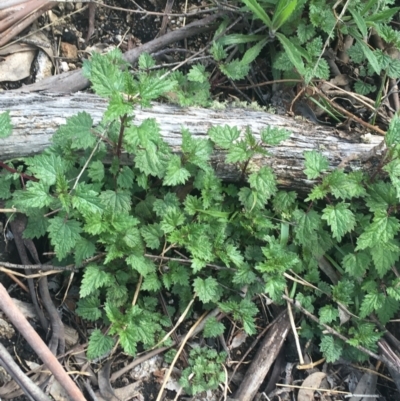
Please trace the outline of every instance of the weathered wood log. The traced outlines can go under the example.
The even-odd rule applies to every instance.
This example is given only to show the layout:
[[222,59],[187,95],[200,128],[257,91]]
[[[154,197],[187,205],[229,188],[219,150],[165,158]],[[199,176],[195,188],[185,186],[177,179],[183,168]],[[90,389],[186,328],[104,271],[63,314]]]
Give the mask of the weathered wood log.
[[[276,115],[270,113],[241,108],[227,108],[223,110],[196,108],[181,108],[177,106],[155,103],[151,109],[135,109],[135,123],[140,124],[145,118],[155,118],[160,126],[162,136],[174,152],[179,153],[181,149],[181,128],[187,128],[197,138],[204,138],[212,125],[223,125],[236,126],[244,132],[248,126],[259,140],[261,130],[267,126],[286,129],[292,133],[289,139],[277,146],[267,148],[272,157],[256,157],[252,162],[258,166],[269,165],[274,169],[280,184],[285,187],[300,188],[309,187],[311,183],[302,172],[304,168],[304,151],[318,150],[329,159],[329,168],[344,167],[349,161],[356,160],[363,162],[378,153],[383,139],[381,136],[371,135],[369,143],[364,143],[342,131],[329,127],[315,125],[311,123],[289,117]],[[76,93],[71,95],[3,92],[0,96],[0,111],[9,110],[14,128],[13,133],[10,137],[0,139],[0,159],[4,161],[14,158],[36,154],[49,146],[53,134],[59,126],[65,122],[66,118],[75,115],[79,112],[86,111],[92,116],[95,124],[99,122],[107,106],[107,101],[95,95],[84,93]],[[213,164],[219,177],[225,180],[234,181],[241,177],[237,166],[224,164],[224,153],[217,150],[213,157]]]

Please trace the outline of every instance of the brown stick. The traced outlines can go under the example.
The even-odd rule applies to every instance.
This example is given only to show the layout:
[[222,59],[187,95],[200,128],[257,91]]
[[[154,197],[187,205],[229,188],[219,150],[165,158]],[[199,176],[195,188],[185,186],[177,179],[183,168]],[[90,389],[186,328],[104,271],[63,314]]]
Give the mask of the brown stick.
[[0,307],[12,323],[24,337],[39,357],[53,374],[55,377],[64,388],[73,401],[86,401],[86,399],[71,378],[70,378],[56,358],[51,352],[46,345],[25,318],[19,309],[15,305],[3,285],[0,282]]
[[263,341],[245,376],[245,377],[235,395],[235,399],[243,401],[251,401],[254,397],[273,363],[278,355],[289,331],[290,324],[288,314],[286,311],[285,313],[280,316],[272,327]]

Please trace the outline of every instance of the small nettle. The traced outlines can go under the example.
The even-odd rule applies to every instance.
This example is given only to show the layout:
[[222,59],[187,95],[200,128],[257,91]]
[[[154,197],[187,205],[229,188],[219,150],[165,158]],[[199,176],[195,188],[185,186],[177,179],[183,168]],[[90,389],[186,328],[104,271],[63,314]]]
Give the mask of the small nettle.
[[[174,154],[160,136],[160,128],[155,120],[146,120],[139,124],[135,123],[135,106],[148,106],[152,100],[176,89],[182,77],[152,70],[153,60],[147,55],[141,55],[138,71],[132,73],[117,50],[105,56],[96,55],[84,65],[84,73],[89,78],[96,93],[108,99],[109,104],[99,125],[94,127],[90,114],[82,112],[71,118],[55,132],[52,146],[40,155],[25,159],[25,166],[7,163],[16,173],[2,172],[0,178],[0,197],[29,217],[24,236],[31,238],[48,238],[60,265],[74,264],[83,271],[77,313],[98,328],[91,333],[87,356],[93,359],[107,354],[118,341],[126,354],[135,355],[139,349],[148,349],[171,341],[166,334],[194,298],[197,308],[220,308],[251,336],[257,332],[256,320],[259,312],[258,294],[265,294],[278,304],[282,304],[285,290],[307,310],[348,338],[347,342],[323,333],[315,322],[303,321],[301,333],[305,337],[319,337],[321,350],[330,362],[344,355],[361,361],[366,356],[355,348],[361,346],[374,351],[381,333],[368,317],[374,313],[384,326],[399,310],[400,288],[396,267],[400,253],[398,237],[400,226],[397,216],[400,194],[399,119],[395,116],[385,139],[388,148],[382,168],[373,180],[360,171],[347,173],[342,170],[327,172],[328,161],[315,151],[305,154],[304,174],[317,183],[304,200],[294,192],[279,190],[273,170],[267,166],[248,172],[249,161],[256,155],[268,156],[264,145],[275,146],[290,136],[287,130],[265,127],[257,140],[249,129],[243,134],[236,128],[225,126],[211,127],[206,139],[195,139],[183,128],[181,154]],[[182,376],[182,385],[192,393],[215,387],[226,378],[219,367],[226,357],[211,350],[193,349],[190,355],[190,365]],[[234,185],[222,182],[211,167],[210,158],[216,148],[224,151],[227,163],[236,165],[242,171],[243,183]],[[217,337],[225,332],[225,323],[212,318],[205,324],[205,337]],[[12,128],[8,112],[0,115],[0,137],[10,135]],[[201,66],[193,66],[187,81],[203,84],[201,77],[205,72]],[[167,306],[168,315],[161,309],[159,293],[167,291],[176,302]],[[333,267],[337,280],[333,281],[320,265],[322,257]],[[120,158],[122,151],[131,155],[132,165],[122,165]],[[339,308],[345,308],[352,316],[345,322],[341,321]],[[35,178],[22,185],[18,176],[22,173]],[[184,197],[178,195],[178,189],[186,185],[192,186]],[[107,152],[113,156],[110,165],[102,163]],[[106,335],[99,328],[103,325],[110,325]],[[306,285],[289,278],[301,277]]]

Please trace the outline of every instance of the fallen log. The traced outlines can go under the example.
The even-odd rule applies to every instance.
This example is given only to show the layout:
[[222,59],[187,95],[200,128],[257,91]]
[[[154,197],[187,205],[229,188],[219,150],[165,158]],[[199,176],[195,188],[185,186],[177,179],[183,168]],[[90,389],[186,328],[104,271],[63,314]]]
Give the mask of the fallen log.
[[[268,165],[273,168],[281,186],[296,189],[303,189],[313,183],[307,180],[303,172],[304,166],[304,151],[318,150],[328,158],[330,170],[336,167],[346,167],[353,161],[364,164],[370,159],[380,154],[383,137],[371,135],[368,143],[361,142],[359,137],[353,136],[331,127],[321,126],[289,117],[276,115],[263,111],[256,111],[246,108],[227,108],[223,110],[196,108],[187,108],[155,102],[151,109],[135,109],[135,124],[140,124],[144,119],[155,118],[160,126],[162,136],[174,152],[179,153],[181,149],[181,130],[186,127],[195,138],[204,138],[212,125],[222,125],[237,126],[243,133],[248,126],[259,140],[260,131],[267,126],[285,129],[291,132],[291,137],[278,146],[268,147],[271,157],[258,157],[252,160],[253,164],[260,166]],[[19,157],[28,156],[39,153],[50,145],[52,136],[59,126],[65,122],[67,118],[83,111],[89,112],[96,125],[100,120],[107,106],[107,101],[95,95],[80,92],[69,95],[58,94],[3,92],[0,96],[0,110],[4,111],[9,110],[14,128],[13,133],[9,138],[0,138],[0,159],[4,161]],[[240,172],[237,166],[224,164],[224,152],[216,150],[212,161],[218,176],[227,181],[237,181],[240,177]]]

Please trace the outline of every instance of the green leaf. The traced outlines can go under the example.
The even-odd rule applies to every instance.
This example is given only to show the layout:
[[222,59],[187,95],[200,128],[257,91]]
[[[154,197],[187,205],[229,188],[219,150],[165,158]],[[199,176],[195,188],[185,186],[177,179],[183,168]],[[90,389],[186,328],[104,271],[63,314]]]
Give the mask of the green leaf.
[[122,59],[122,54],[119,49],[115,49],[110,53],[104,56],[103,56],[98,53],[94,52],[90,61],[84,61],[83,68],[83,75],[90,80],[93,88],[97,95],[104,97],[110,97],[115,93],[124,92],[125,86],[125,81],[124,74],[121,70],[121,66],[126,63]]
[[129,265],[140,274],[145,277],[151,273],[155,273],[156,269],[156,267],[152,261],[146,258],[142,255],[134,253],[131,253],[126,259],[127,264]]
[[260,41],[246,51],[241,61],[242,64],[249,64],[253,62],[258,56],[265,45],[266,45],[268,41],[269,40],[265,39]]
[[387,132],[385,138],[386,145],[389,147],[396,145],[400,143],[400,118],[396,113],[392,119],[391,119],[388,131]]
[[320,322],[326,324],[330,324],[336,320],[339,316],[339,313],[337,309],[330,305],[327,305],[319,309],[320,321]]
[[297,0],[279,0],[279,1],[275,9],[273,16],[271,29],[273,32],[277,31],[287,20],[293,13],[296,9],[297,4]]
[[191,163],[199,167],[204,170],[209,169],[209,161],[213,151],[212,142],[209,140],[194,139],[187,129],[182,129],[182,151],[187,162]]
[[144,277],[143,283],[141,288],[143,291],[147,291],[156,292],[160,290],[161,286],[161,282],[158,278],[157,274],[153,273],[151,273]]
[[399,229],[399,223],[398,219],[393,216],[389,216],[385,211],[376,211],[374,217],[373,222],[369,225],[359,237],[357,241],[357,246],[356,250],[360,250],[365,249],[369,247],[373,247],[379,244],[384,244],[389,242],[398,233]]
[[103,206],[97,192],[91,189],[89,185],[80,182],[77,186],[72,196],[72,206],[84,215],[98,213],[102,214],[104,210]]
[[107,355],[112,349],[114,345],[114,340],[109,336],[102,333],[100,329],[95,329],[90,336],[87,350],[86,354],[88,359],[92,360],[99,357]]
[[223,334],[225,330],[225,326],[214,317],[213,316],[209,318],[208,318],[205,324],[203,334],[205,338],[213,338]]
[[245,78],[248,74],[250,69],[250,65],[248,64],[244,64],[241,60],[235,59],[233,61],[229,62],[226,64],[221,64],[220,67],[221,72],[227,76],[229,78],[233,80],[239,80]]
[[336,205],[328,205],[323,211],[322,219],[327,221],[328,224],[331,228],[334,238],[340,241],[345,234],[353,230],[356,224],[356,221],[353,212],[349,210],[350,204],[342,202]]
[[283,141],[289,138],[291,134],[291,132],[284,129],[277,128],[277,127],[268,126],[262,130],[260,134],[262,142],[271,146],[277,146]]
[[68,146],[72,149],[85,149],[95,147],[96,139],[92,132],[93,121],[91,115],[85,112],[79,112],[77,115],[67,118],[66,124],[60,126],[52,138],[53,143],[60,146],[62,148]]
[[0,114],[0,138],[5,138],[11,135],[13,127],[11,123],[10,112],[7,111]]
[[393,318],[398,311],[399,309],[399,302],[396,300],[389,297],[385,297],[382,306],[376,312],[381,323],[384,325],[389,322],[389,320]]
[[165,176],[163,182],[163,184],[167,186],[169,185],[173,186],[175,185],[184,184],[190,177],[190,172],[186,168],[182,167],[181,163],[181,159],[178,155],[173,155],[170,159],[168,163]]
[[338,360],[342,354],[343,348],[339,342],[333,337],[330,335],[326,335],[326,334],[322,337],[320,345],[320,349],[326,359],[328,363],[334,362]]
[[380,243],[375,246],[371,247],[371,250],[370,250],[374,264],[380,278],[383,278],[385,275],[399,259],[400,255],[400,249],[398,245],[393,240],[385,243]]
[[362,319],[366,318],[368,315],[382,307],[384,300],[385,296],[383,294],[373,293],[369,293],[365,295],[360,307],[359,316]]
[[276,36],[279,40],[284,48],[285,51],[290,60],[300,75],[304,75],[305,73],[305,67],[302,58],[302,54],[301,52],[287,37],[280,33],[276,33]]
[[139,69],[146,70],[152,68],[155,64],[155,60],[147,53],[142,53],[139,57],[138,63]]
[[213,43],[210,51],[213,57],[217,62],[222,60],[226,58],[227,57],[227,53],[224,49],[222,44],[214,41]]
[[272,28],[272,22],[268,15],[266,13],[263,8],[258,2],[257,0],[242,0],[245,5],[254,13],[255,17],[256,17],[262,20],[265,25],[269,28]]
[[231,127],[227,125],[222,126],[216,125],[208,129],[208,134],[214,143],[223,149],[229,149],[240,136],[240,130],[236,127]]
[[82,262],[86,259],[90,258],[91,257],[95,254],[96,250],[96,248],[95,244],[91,241],[83,237],[81,237],[76,243],[75,247],[75,251],[74,255],[75,261],[76,266],[81,266]]
[[39,210],[39,213],[29,217],[27,225],[23,233],[23,238],[29,238],[33,239],[35,238],[39,238],[45,235],[47,231],[48,225],[48,221],[49,221],[47,217],[44,217],[43,212]]
[[64,258],[75,246],[77,242],[81,237],[80,234],[82,230],[81,227],[81,223],[73,219],[69,219],[57,216],[53,217],[55,218],[50,219],[49,224],[48,230],[51,243],[54,247],[57,257],[60,260]]
[[101,202],[107,210],[114,213],[125,212],[129,212],[131,208],[131,200],[129,192],[121,191],[117,191],[107,190],[100,193],[100,198]]
[[138,343],[140,339],[137,333],[137,329],[136,328],[131,326],[132,325],[128,325],[127,327],[120,331],[119,332],[119,337],[120,341],[125,353],[126,353],[131,356],[136,356],[137,350],[137,343]]
[[177,82],[166,78],[149,78],[147,81],[141,82],[139,86],[141,98],[147,102],[158,98],[166,92],[173,90]]
[[164,232],[165,233],[171,233],[178,227],[185,223],[185,218],[184,214],[180,211],[175,209],[168,209],[163,218],[161,224],[161,228]]
[[[382,11],[376,12],[364,17],[366,22],[366,23],[370,24],[374,22],[377,23],[381,22],[385,24],[387,24],[391,19],[400,9],[399,7],[396,7],[392,8],[388,8]],[[375,4],[375,1],[373,1],[373,4]]]
[[367,36],[367,31],[368,31],[366,22],[362,15],[352,7],[349,7],[349,11],[351,14],[362,36],[365,37]]
[[375,55],[375,54],[364,41],[360,37],[357,41],[357,42],[361,47],[364,54],[369,63],[372,67],[375,73],[379,75],[381,70],[381,67]]
[[80,295],[83,298],[89,295],[99,288],[100,288],[112,282],[112,275],[103,270],[99,265],[90,264],[85,268],[85,272],[83,278],[81,282]]
[[187,75],[187,77],[189,81],[198,82],[202,83],[207,81],[208,79],[208,74],[205,69],[205,65],[198,64],[193,66],[192,66]]
[[95,321],[101,318],[102,314],[100,308],[100,300],[97,294],[92,294],[94,295],[83,298],[80,298],[77,304],[77,308],[75,312],[84,319],[91,321]]
[[121,93],[116,93],[111,95],[108,105],[103,117],[103,122],[113,122],[119,119],[124,116],[128,115],[132,110],[132,104],[125,99]]
[[104,178],[105,171],[104,164],[99,160],[90,163],[88,169],[88,174],[91,179],[95,182],[102,182]]
[[[264,38],[264,35],[257,35],[245,34],[236,33],[232,34],[226,35],[218,39],[218,43],[224,46],[243,44],[245,44],[251,42],[258,41]],[[223,58],[227,57],[225,55]],[[218,60],[216,59],[216,61],[220,61]]]
[[260,168],[258,172],[250,174],[249,179],[249,183],[251,188],[255,190],[262,195],[264,202],[265,202],[272,196],[277,192],[277,185],[275,176],[272,169],[269,167],[265,166]]
[[365,273],[371,262],[370,254],[360,251],[362,252],[351,253],[347,254],[343,259],[343,266],[348,274],[354,278],[363,277]]
[[34,174],[37,179],[42,180],[45,184],[50,185],[54,185],[56,182],[57,175],[62,174],[66,171],[66,164],[60,156],[53,153],[43,153],[32,158],[27,159],[26,162],[29,167],[30,171]]
[[326,171],[329,165],[327,158],[318,152],[314,151],[304,151],[305,163],[305,168],[304,172],[308,179],[315,179],[319,177],[322,172]]
[[50,205],[55,199],[49,194],[49,185],[42,182],[37,182],[29,181],[26,185],[26,190],[19,190],[14,193],[14,198],[15,206],[23,210],[27,208],[44,208]]
[[219,293],[219,285],[217,281],[211,277],[206,278],[208,279],[204,279],[197,277],[194,281],[193,286],[194,290],[197,294],[199,298],[203,303],[207,303],[211,301],[216,302],[218,301],[220,296]]
[[145,225],[140,228],[140,232],[145,242],[147,247],[151,249],[158,249],[160,245],[160,240],[163,236],[164,234],[159,224],[158,223],[154,223],[154,224]]

